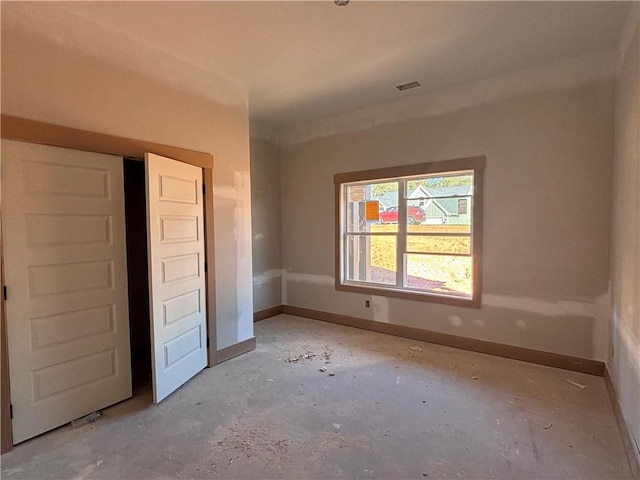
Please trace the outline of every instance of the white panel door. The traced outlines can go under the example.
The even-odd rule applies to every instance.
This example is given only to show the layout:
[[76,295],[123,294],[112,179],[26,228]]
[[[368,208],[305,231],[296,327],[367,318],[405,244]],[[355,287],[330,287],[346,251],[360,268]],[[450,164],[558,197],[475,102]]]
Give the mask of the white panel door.
[[154,402],[158,403],[204,368],[207,361],[206,330],[206,309],[205,298],[202,172],[200,168],[153,154],[146,154],[147,210],[149,280],[152,344]]
[[124,214],[122,157],[2,140],[2,186],[5,275],[8,297],[6,302],[14,444],[22,441],[131,396],[131,380]]

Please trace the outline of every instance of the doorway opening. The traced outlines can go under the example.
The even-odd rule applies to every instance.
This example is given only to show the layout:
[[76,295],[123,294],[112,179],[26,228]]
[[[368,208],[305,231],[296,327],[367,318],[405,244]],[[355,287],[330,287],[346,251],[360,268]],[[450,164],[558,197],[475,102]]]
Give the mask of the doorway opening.
[[123,162],[124,174],[125,216],[128,292],[132,385],[134,395],[144,389],[150,389],[152,380],[151,345],[149,294],[146,196],[145,177],[145,162],[141,159],[125,158]]

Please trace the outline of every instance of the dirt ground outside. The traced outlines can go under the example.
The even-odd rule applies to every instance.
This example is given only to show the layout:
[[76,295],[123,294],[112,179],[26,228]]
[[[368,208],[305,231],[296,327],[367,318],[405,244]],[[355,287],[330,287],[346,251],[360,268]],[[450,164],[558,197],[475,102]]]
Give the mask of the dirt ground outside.
[[[429,235],[434,233],[469,234],[471,228],[467,225],[408,225],[408,252],[416,252],[407,254],[407,278],[408,286],[442,293],[459,294],[470,297],[472,293],[472,257],[449,255],[425,255],[429,253],[471,253],[471,238],[465,235],[444,237]],[[394,283],[396,267],[396,238],[392,236],[371,236],[371,253],[372,280],[383,283]],[[370,231],[374,233],[389,232],[397,232],[397,224],[389,225],[371,225]]]

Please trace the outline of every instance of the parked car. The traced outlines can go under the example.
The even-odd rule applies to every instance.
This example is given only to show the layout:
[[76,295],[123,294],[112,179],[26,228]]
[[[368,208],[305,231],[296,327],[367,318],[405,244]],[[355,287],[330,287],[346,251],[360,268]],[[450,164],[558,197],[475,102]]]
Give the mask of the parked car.
[[[424,211],[417,207],[413,206],[408,206],[407,211],[407,222],[409,225],[413,225],[421,223],[425,220],[426,217]],[[380,222],[383,223],[398,223],[398,206],[392,206],[384,209],[379,212]]]

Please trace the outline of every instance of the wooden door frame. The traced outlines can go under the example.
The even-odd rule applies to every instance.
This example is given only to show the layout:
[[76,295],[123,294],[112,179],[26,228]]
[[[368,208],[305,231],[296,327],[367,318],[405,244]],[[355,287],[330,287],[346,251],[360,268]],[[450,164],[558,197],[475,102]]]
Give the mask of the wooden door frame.
[[[144,158],[144,153],[150,152],[203,168],[203,181],[206,193],[204,197],[204,220],[205,254],[207,269],[205,276],[206,292],[207,322],[208,366],[214,366],[217,362],[215,276],[214,215],[213,192],[213,173],[214,159],[211,154],[192,150],[123,137],[109,135],[50,124],[3,114],[0,118],[0,135],[2,139],[67,148],[84,151],[109,154],[125,157]],[[12,423],[10,412],[10,383],[8,357],[8,344],[4,296],[2,298],[0,308],[1,315],[0,322],[1,332],[0,345],[1,401],[0,422],[2,426],[0,443],[2,454],[13,448]],[[2,243],[0,238],[0,262],[3,257]]]

